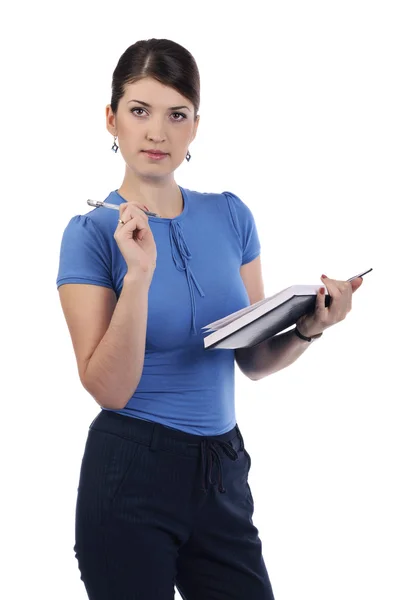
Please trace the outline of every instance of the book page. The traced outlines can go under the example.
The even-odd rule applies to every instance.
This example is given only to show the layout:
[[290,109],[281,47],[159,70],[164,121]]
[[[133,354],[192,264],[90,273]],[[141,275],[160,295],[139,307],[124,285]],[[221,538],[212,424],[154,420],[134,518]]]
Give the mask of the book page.
[[217,330],[229,323],[233,321],[243,315],[247,314],[266,301],[266,299],[258,302],[254,304],[239,310],[208,325],[201,329],[208,329]]
[[202,328],[207,333],[211,331],[218,331],[230,325],[236,321],[247,321],[247,316],[251,313],[257,313],[259,308],[263,307],[259,314],[263,314],[281,302],[285,302],[290,297],[296,295],[316,295],[320,286],[317,284],[312,285],[295,285],[284,289],[277,293],[243,309],[237,311]]

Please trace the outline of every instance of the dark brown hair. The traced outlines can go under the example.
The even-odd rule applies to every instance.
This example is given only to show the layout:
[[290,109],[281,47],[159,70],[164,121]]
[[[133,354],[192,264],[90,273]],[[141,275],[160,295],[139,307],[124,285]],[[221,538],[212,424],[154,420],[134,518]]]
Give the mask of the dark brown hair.
[[113,73],[111,107],[114,114],[116,114],[119,102],[125,93],[126,85],[140,80],[146,77],[150,77],[165,85],[172,87],[194,104],[194,118],[198,114],[200,99],[200,78],[198,68],[195,60],[191,53],[182,46],[175,42],[167,39],[153,39],[141,40],[127,48],[120,58]]

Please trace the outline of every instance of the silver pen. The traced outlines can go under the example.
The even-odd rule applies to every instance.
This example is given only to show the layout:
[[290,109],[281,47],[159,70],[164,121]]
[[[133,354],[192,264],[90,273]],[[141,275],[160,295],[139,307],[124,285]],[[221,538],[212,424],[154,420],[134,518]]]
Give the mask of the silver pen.
[[[119,210],[119,205],[109,203],[102,201],[95,201],[88,198],[87,204],[94,207],[101,207],[108,208],[116,210]],[[371,268],[366,271],[359,274],[348,279],[347,282],[353,281],[355,278],[362,277],[373,270],[373,268]],[[148,211],[144,210],[139,207],[147,216],[159,217],[160,216],[155,213]]]
[[[102,201],[97,201],[89,199],[88,198],[87,203],[87,204],[94,207],[102,207],[117,210],[119,210],[119,205],[114,205],[116,204],[109,203]],[[160,216],[155,213],[148,211],[146,211],[140,207],[137,208],[139,208],[148,216],[159,217],[157,216]]]
[[374,269],[372,268],[371,268],[369,269],[368,270],[364,272],[359,274],[359,275],[352,277],[351,278],[347,280],[349,282],[359,277],[364,277],[362,276],[368,273]]

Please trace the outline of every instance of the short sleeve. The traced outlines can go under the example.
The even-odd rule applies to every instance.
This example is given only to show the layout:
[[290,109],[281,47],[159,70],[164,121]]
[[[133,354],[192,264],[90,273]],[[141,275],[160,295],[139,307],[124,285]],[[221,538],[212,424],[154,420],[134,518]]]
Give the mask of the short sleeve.
[[105,237],[89,216],[77,215],[71,219],[64,231],[61,243],[58,275],[56,280],[57,288],[66,283],[86,283],[113,288],[111,270],[111,258],[110,249]]
[[261,246],[255,221],[252,213],[249,207],[237,196],[231,192],[226,191],[222,193],[227,197],[230,212],[234,227],[241,242],[242,250],[242,265],[250,262],[259,256],[261,252]]

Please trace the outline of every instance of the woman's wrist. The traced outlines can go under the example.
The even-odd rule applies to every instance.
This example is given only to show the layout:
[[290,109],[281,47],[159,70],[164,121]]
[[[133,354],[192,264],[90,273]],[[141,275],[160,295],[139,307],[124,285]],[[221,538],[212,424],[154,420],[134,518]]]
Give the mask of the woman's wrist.
[[294,331],[298,338],[308,343],[312,342],[315,339],[317,339],[322,336],[323,332],[315,334],[309,335],[301,330],[301,326],[300,329],[296,324]]

